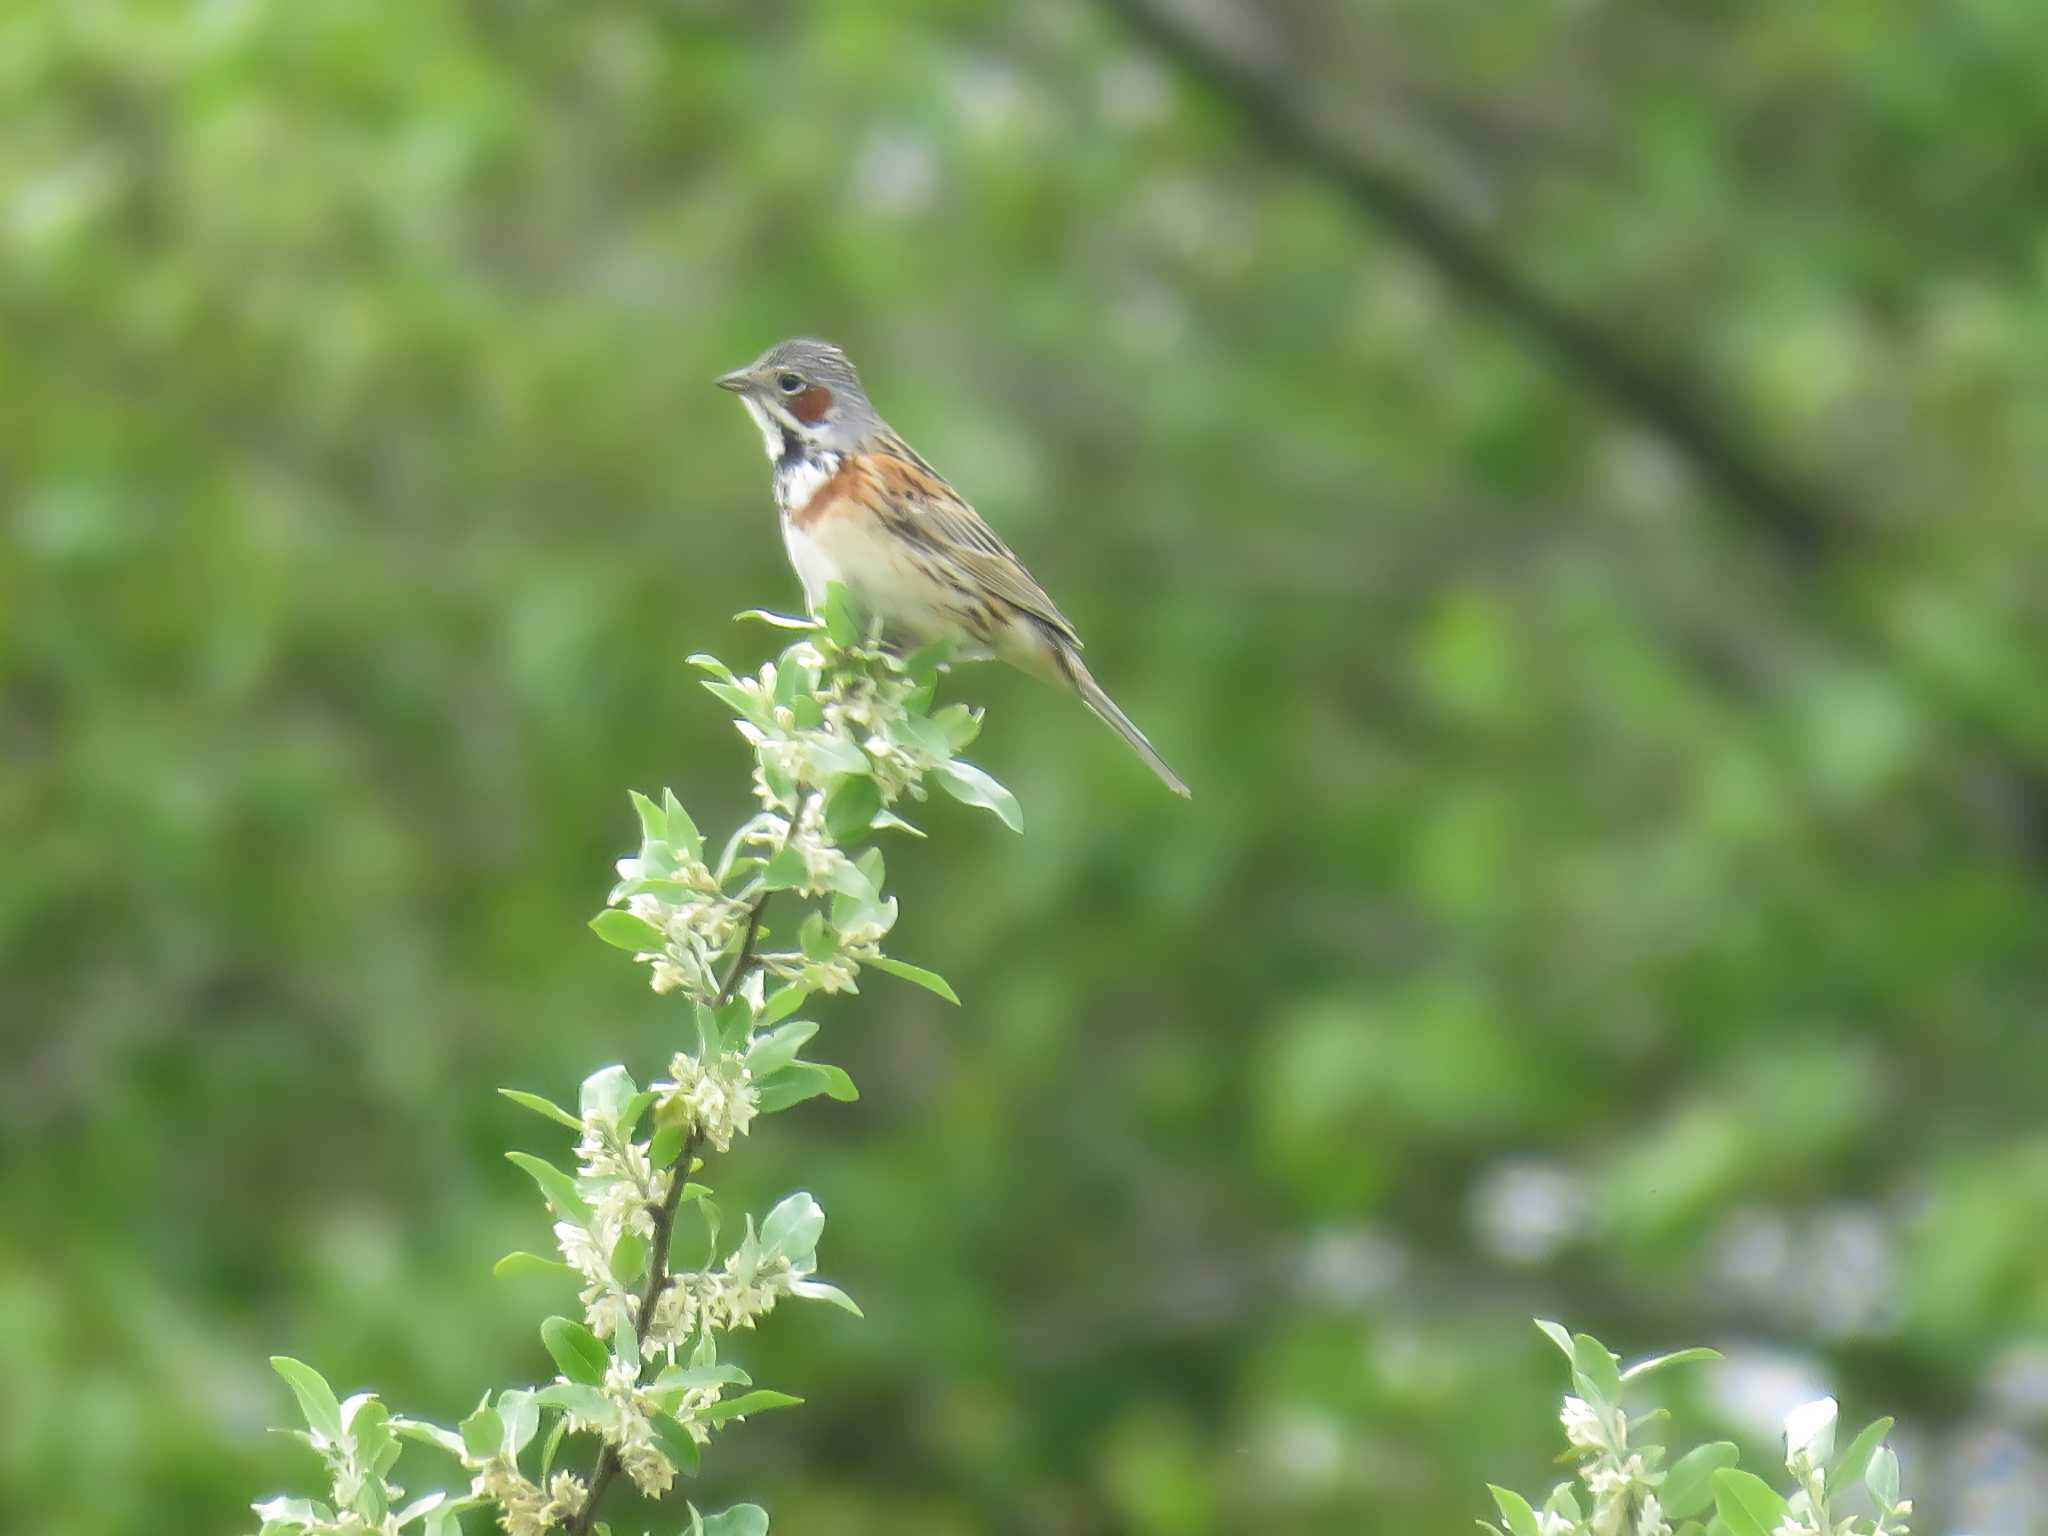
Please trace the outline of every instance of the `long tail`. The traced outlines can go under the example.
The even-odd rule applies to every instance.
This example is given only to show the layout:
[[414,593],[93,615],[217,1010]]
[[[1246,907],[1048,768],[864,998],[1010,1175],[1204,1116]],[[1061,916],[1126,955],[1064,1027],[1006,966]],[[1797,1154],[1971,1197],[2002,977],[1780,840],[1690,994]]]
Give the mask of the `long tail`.
[[1173,792],[1185,798],[1191,798],[1191,791],[1161,756],[1143,733],[1096,681],[1080,658],[1062,645],[1059,649],[1059,660],[1079,695],[1091,710],[1118,732]]

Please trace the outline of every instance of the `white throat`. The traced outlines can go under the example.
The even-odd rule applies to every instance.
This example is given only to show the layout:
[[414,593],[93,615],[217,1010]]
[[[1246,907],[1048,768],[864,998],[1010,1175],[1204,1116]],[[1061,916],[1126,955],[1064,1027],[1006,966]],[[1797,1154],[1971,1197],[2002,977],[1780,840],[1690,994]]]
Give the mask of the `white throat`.
[[750,395],[743,395],[741,403],[762,434],[766,454],[771,461],[780,459],[786,449],[786,434],[783,425],[760,402]]
[[794,452],[786,452],[775,461],[774,493],[778,508],[786,519],[802,511],[816,494],[840,469],[842,455],[814,447],[806,451],[800,445]]

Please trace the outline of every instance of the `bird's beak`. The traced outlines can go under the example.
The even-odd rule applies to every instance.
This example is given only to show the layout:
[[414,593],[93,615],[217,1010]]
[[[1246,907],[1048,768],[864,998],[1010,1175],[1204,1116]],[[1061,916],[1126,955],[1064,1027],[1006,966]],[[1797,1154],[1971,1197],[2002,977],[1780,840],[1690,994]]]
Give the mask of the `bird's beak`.
[[750,388],[752,381],[748,370],[742,369],[733,371],[721,376],[715,381],[718,387],[737,393],[743,393]]

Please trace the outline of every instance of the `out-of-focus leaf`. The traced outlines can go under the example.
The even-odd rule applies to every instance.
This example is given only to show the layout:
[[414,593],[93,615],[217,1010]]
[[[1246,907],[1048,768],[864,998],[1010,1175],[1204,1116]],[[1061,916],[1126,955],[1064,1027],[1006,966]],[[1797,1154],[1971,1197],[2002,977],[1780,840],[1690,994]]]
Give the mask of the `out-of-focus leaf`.
[[888,956],[875,956],[864,962],[869,966],[913,983],[958,1006],[960,999],[943,977],[934,972]]
[[1734,1536],[1772,1536],[1787,1513],[1786,1501],[1757,1476],[1737,1469],[1723,1468],[1712,1472],[1711,1480],[1717,1512]]
[[273,1369],[285,1380],[297,1399],[306,1422],[314,1433],[330,1442],[338,1442],[344,1433],[339,1404],[324,1377],[312,1367],[288,1356],[273,1356],[270,1360]]
[[519,1151],[505,1153],[508,1160],[528,1173],[558,1213],[567,1219],[586,1225],[592,1216],[590,1208],[569,1176],[544,1159]]
[[1714,1442],[1697,1446],[1672,1465],[1657,1491],[1665,1516],[1672,1518],[1685,1518],[1707,1508],[1714,1498],[1712,1480],[1714,1472],[1736,1466],[1739,1456],[1736,1445],[1729,1442]]
[[544,1097],[521,1090],[501,1087],[498,1091],[500,1095],[517,1104],[580,1133],[583,1125],[576,1117]]
[[561,1316],[551,1316],[541,1324],[541,1337],[550,1354],[564,1375],[574,1382],[595,1386],[603,1381],[610,1356],[604,1345],[583,1323]]
[[1014,794],[983,770],[967,762],[955,760],[941,765],[937,771],[938,780],[944,789],[962,803],[991,810],[1014,832],[1023,832],[1022,810]]

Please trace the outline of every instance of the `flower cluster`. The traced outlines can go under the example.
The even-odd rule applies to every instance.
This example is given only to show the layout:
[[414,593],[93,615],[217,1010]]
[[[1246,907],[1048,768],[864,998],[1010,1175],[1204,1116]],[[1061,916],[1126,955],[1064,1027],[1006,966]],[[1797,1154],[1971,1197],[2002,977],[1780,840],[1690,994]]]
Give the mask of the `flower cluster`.
[[708,1061],[684,1052],[677,1052],[671,1065],[672,1080],[654,1085],[661,1096],[656,1104],[658,1122],[685,1124],[699,1141],[718,1153],[728,1151],[734,1136],[744,1135],[759,1112],[760,1096],[744,1057],[732,1051],[722,1051]]
[[[1786,1420],[1787,1467],[1798,1484],[1789,1499],[1738,1466],[1738,1447],[1726,1441],[1700,1445],[1667,1465],[1664,1445],[1630,1442],[1661,1414],[1630,1417],[1622,1403],[1624,1388],[1672,1364],[1718,1358],[1712,1350],[1694,1349],[1651,1359],[1622,1371],[1615,1356],[1588,1334],[1571,1335],[1554,1322],[1541,1327],[1570,1361],[1572,1391],[1564,1397],[1559,1417],[1577,1479],[1558,1483],[1540,1508],[1507,1488],[1490,1488],[1507,1536],[1697,1536],[1710,1516],[1735,1536],[1905,1536],[1910,1503],[1898,1500],[1898,1460],[1883,1440],[1893,1421],[1884,1418],[1867,1427],[1838,1458],[1834,1454],[1835,1402],[1829,1397],[1796,1409]],[[1874,1518],[1834,1517],[1830,1503],[1860,1478],[1875,1512]]]
[[[858,1097],[846,1072],[800,1054],[819,1027],[797,1015],[812,996],[854,991],[864,970],[877,968],[957,1002],[941,977],[883,953],[897,914],[880,848],[862,845],[880,831],[915,830],[895,808],[927,798],[929,784],[1019,826],[1015,799],[983,771],[954,757],[979,727],[965,706],[932,707],[942,654],[899,657],[868,642],[836,592],[819,622],[761,616],[802,633],[776,660],[742,677],[710,657],[693,657],[753,750],[756,809],[715,854],[673,793],[631,797],[642,835],[592,929],[647,967],[651,988],[687,1009],[666,1077],[642,1089],[622,1065],[606,1067],[584,1080],[574,1112],[537,1095],[504,1089],[508,1097],[574,1133],[573,1166],[512,1152],[548,1202],[559,1260],[514,1253],[499,1269],[562,1275],[574,1281],[580,1316],[549,1316],[540,1335],[559,1372],[551,1383],[490,1394],[456,1430],[386,1418],[371,1397],[338,1404],[317,1372],[279,1361],[308,1418],[307,1442],[327,1460],[335,1502],[281,1499],[257,1505],[263,1534],[359,1532],[459,1536],[458,1513],[487,1507],[509,1536],[590,1530],[608,1482],[618,1474],[653,1499],[696,1470],[700,1452],[721,1426],[794,1402],[719,1359],[719,1338],[751,1329],[785,1297],[827,1301],[859,1314],[850,1298],[815,1276],[824,1212],[807,1192],[788,1195],[726,1250],[700,1159],[728,1152],[760,1119],[818,1096]],[[435,1494],[396,1510],[397,1433],[455,1455],[471,1479],[464,1498]],[[760,1536],[767,1517],[749,1504],[688,1524],[706,1536]],[[566,1436],[592,1436],[601,1449],[588,1479],[554,1464]],[[762,909],[776,897],[798,908],[774,926],[795,942],[769,948]],[[685,1222],[687,1251],[708,1255],[695,1269],[674,1262]]]
[[509,1536],[537,1536],[574,1518],[581,1510],[588,1492],[582,1480],[565,1471],[553,1473],[545,1489],[524,1475],[513,1458],[499,1453],[478,1464],[470,1493],[473,1499],[498,1506],[500,1523]]

